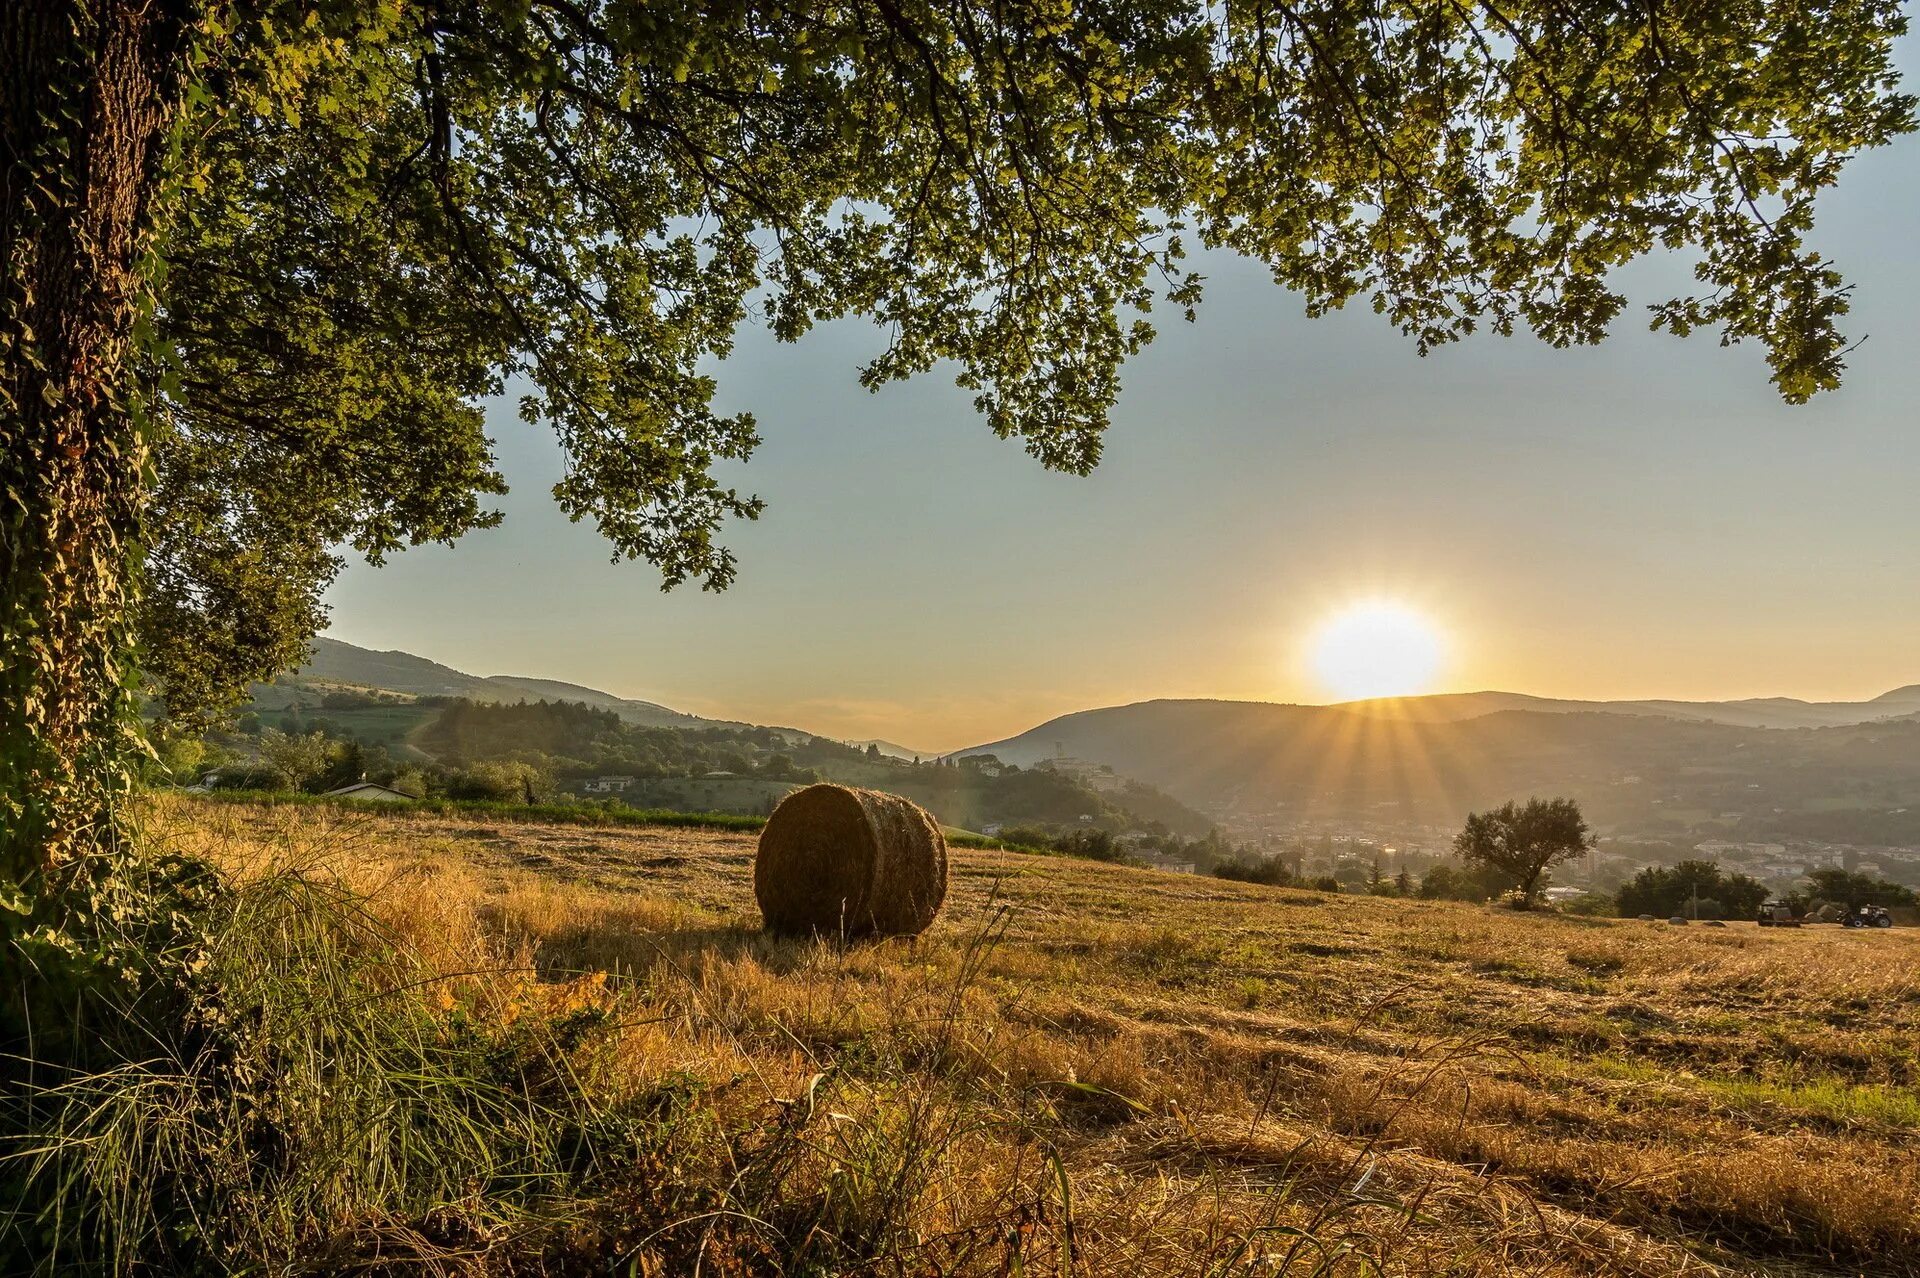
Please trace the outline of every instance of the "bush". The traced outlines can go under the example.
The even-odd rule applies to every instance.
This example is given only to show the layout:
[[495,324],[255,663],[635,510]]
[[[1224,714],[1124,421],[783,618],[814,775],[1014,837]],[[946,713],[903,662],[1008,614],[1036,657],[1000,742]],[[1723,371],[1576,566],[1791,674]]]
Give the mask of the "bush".
[[292,789],[292,780],[282,772],[264,763],[229,765],[216,771],[210,780],[210,788],[253,791],[278,791]]
[[550,794],[551,784],[540,769],[526,763],[494,762],[479,764],[452,772],[445,782],[445,794],[451,799],[534,804],[542,802]]
[[1107,862],[1117,862],[1124,859],[1124,854],[1108,831],[1095,828],[1087,828],[1073,831],[1054,840],[1053,846],[1056,851],[1066,855]]
[[430,789],[429,778],[423,770],[415,766],[407,765],[397,769],[387,783],[393,789],[416,798],[425,798]]
[[1279,857],[1257,858],[1243,855],[1219,862],[1214,867],[1211,874],[1222,879],[1279,886],[1292,885],[1295,881],[1291,871]]

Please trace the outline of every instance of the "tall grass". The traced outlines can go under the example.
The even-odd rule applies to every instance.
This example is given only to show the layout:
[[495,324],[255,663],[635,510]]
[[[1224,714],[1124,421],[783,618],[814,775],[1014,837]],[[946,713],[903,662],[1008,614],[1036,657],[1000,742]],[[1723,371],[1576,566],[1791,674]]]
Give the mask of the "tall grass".
[[555,1014],[504,1019],[487,1003],[504,972],[491,962],[463,975],[435,971],[342,886],[289,871],[266,875],[221,894],[205,920],[208,941],[191,974],[191,996],[159,1022],[144,1003],[121,1006],[135,1050],[108,1068],[81,1073],[40,1062],[31,1083],[11,1106],[0,1239],[14,1272],[178,1272],[190,1269],[273,1268],[297,1257],[368,1255],[443,1260],[555,1222],[555,1204],[633,1164],[646,1125],[596,1103],[570,1074],[566,1053],[595,1027],[596,1012],[557,1005]]

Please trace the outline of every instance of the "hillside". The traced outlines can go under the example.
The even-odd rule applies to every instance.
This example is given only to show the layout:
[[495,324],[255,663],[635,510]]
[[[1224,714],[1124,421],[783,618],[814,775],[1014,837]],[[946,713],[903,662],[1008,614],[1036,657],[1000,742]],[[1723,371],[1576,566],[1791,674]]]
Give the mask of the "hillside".
[[1741,727],[1786,728],[1856,725],[1920,711],[1920,684],[1896,689],[1865,702],[1812,702],[1786,697],[1758,698],[1712,702],[1655,699],[1602,701],[1559,699],[1493,691],[1348,702],[1332,707],[1377,717],[1432,722],[1460,720],[1506,710],[1570,714],[1609,714],[1658,717]]
[[1465,810],[1531,793],[1570,793],[1603,826],[1651,833],[1688,831],[1714,825],[1757,835],[1778,829],[1845,840],[1864,812],[1887,818],[1874,824],[1880,843],[1920,842],[1920,722],[1911,716],[1855,725],[1812,729],[1756,729],[1709,722],[1599,712],[1504,710],[1459,720],[1390,718],[1343,708],[1218,701],[1153,701],[1062,716],[1019,736],[969,750],[1028,765],[1059,751],[1153,783],[1191,804],[1307,820],[1393,819],[1450,827]]
[[296,685],[346,685],[428,696],[460,696],[479,701],[510,702],[526,699],[569,700],[612,710],[628,722],[647,726],[692,727],[715,722],[649,702],[625,698],[590,688],[554,680],[513,676],[475,676],[402,651],[373,651],[322,636],[315,639],[310,661],[284,679]]
[[1088,827],[1114,833],[1136,831],[1196,838],[1210,834],[1213,822],[1158,790],[1137,780],[1096,789],[1082,780],[1047,769],[1011,770],[906,759],[793,730],[699,721],[694,727],[636,725],[614,708],[572,700],[534,699],[499,701],[288,682],[257,691],[250,713],[224,744],[249,758],[265,751],[266,733],[319,734],[351,759],[314,776],[286,777],[284,784],[325,787],[345,777],[391,783],[403,766],[411,771],[409,793],[474,798],[500,788],[519,795],[525,783],[497,770],[483,777],[488,765],[528,765],[541,797],[685,811],[762,815],[797,787],[823,779],[912,797],[950,826],[978,831],[1017,825],[1052,830]]
[[[1026,769],[1061,752],[1161,790],[1181,804],[1222,815],[1236,814],[1256,828],[1298,830],[1320,825],[1451,829],[1465,811],[1528,793],[1569,793],[1609,832],[1652,837],[1734,837],[1899,845],[1920,844],[1920,684],[1862,702],[1812,703],[1780,697],[1724,702],[1641,701],[1581,702],[1488,691],[1320,706],[1203,700],[1163,700],[1077,712],[949,758],[987,753]],[[459,696],[490,703],[559,699],[605,709],[637,728],[748,729],[749,725],[697,718],[665,707],[559,681],[513,676],[476,677],[404,652],[375,652],[322,637],[308,666],[256,695],[256,708],[279,710],[291,701],[317,705],[330,687],[370,687],[413,696]],[[417,757],[428,715],[384,705],[335,714],[343,727],[404,757]],[[760,812],[771,795],[763,786],[730,797],[711,785],[699,794],[662,791],[655,801],[713,803]],[[975,824],[1002,817],[922,786],[913,797],[949,806],[942,819]],[[822,774],[854,784],[887,784],[862,760]],[[794,751],[828,741],[793,728],[776,729]],[[917,752],[876,741],[880,754],[902,760]],[[1201,821],[1177,816],[1167,824],[1190,830]]]
[[396,994],[481,1043],[503,1042],[590,1088],[599,1121],[640,1113],[631,1190],[613,1167],[517,1229],[480,1230],[492,1200],[463,1196],[421,1223],[399,1199],[365,1203],[307,1242],[342,1269],[415,1255],[452,1232],[477,1270],[678,1274],[1218,1275],[1823,1275],[1920,1273],[1920,1081],[1909,1045],[1920,1037],[1920,933],[1683,928],[1262,888],[1074,861],[957,849],[944,916],[922,941],[841,948],[762,935],[750,888],[752,839],[705,831],[590,829],[170,802],[157,811],[158,837],[254,873],[271,860],[366,888],[368,913],[447,977],[410,979]]

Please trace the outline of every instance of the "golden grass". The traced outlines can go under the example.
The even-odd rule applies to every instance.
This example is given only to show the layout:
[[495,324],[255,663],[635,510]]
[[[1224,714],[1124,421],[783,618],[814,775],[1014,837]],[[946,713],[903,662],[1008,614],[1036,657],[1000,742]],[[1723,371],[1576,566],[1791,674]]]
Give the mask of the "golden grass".
[[[611,830],[161,802],[151,808],[156,835],[240,874],[293,859],[366,893],[382,920],[448,978],[420,996],[496,1020],[597,1006],[620,1028],[583,1049],[573,1066],[608,1096],[681,1095],[716,1135],[718,1159],[673,1174],[716,1177],[772,1132],[794,1137],[754,1203],[803,1213],[824,1239],[818,1272],[1174,1274],[1357,1273],[1454,1274],[1907,1273],[1920,1261],[1920,933],[1681,928],[1273,889],[1061,859],[956,849],[946,911],[924,938],[844,948],[763,935],[752,899],[752,838],[693,830]],[[636,1273],[674,1273],[692,1255],[714,1272],[766,1272],[754,1241],[785,1222],[732,1220],[722,1211],[655,1237],[618,1240]]]

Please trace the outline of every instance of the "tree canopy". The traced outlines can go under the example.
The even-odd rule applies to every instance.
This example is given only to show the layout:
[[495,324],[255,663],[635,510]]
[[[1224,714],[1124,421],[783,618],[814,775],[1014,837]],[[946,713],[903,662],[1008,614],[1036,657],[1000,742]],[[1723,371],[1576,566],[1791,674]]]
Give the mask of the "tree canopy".
[[1454,844],[1456,853],[1469,862],[1484,866],[1506,877],[1514,886],[1523,905],[1531,904],[1542,884],[1542,876],[1549,867],[1579,855],[1591,845],[1591,835],[1575,800],[1564,798],[1545,800],[1531,797],[1523,807],[1510,801],[1497,809],[1469,815]]
[[1710,902],[1720,915],[1710,912],[1701,917],[1750,917],[1769,897],[1767,886],[1744,874],[1724,871],[1717,862],[1690,858],[1670,867],[1650,866],[1642,868],[1617,894],[1618,912],[1624,916],[1648,914],[1663,918],[1695,914],[1697,903]]
[[1917,897],[1911,889],[1863,873],[1837,868],[1826,868],[1809,872],[1807,896],[1814,900],[1832,902],[1856,909],[1864,905],[1895,906],[1912,905]]
[[1627,304],[1614,272],[1657,248],[1692,262],[1698,287],[1652,304],[1653,326],[1763,344],[1778,392],[1796,402],[1839,380],[1847,286],[1809,240],[1816,200],[1852,156],[1914,127],[1890,54],[1906,23],[1896,0],[1255,0],[1218,6],[1187,0],[726,0],[19,0],[0,27],[0,620],[0,880],[27,878],[98,841],[127,774],[131,669],[175,716],[217,713],[249,682],[299,659],[343,552],[379,557],[490,523],[501,486],[479,405],[509,391],[565,454],[558,504],[674,583],[724,588],[736,570],[723,530],[762,508],[732,477],[759,440],[753,417],[715,411],[712,366],[751,318],[785,341],[837,316],[867,317],[882,335],[859,380],[871,387],[947,365],[995,432],[1067,472],[1094,466],[1125,361],[1151,339],[1155,308],[1190,315],[1204,284],[1186,254],[1197,245],[1251,256],[1315,315],[1362,298],[1425,351],[1483,328],[1566,344],[1599,340]]
[[298,661],[344,549],[378,559],[411,542],[451,539],[497,518],[485,500],[503,489],[477,407],[487,395],[520,391],[523,416],[556,432],[567,462],[556,500],[665,579],[724,588],[736,568],[721,531],[762,506],[721,476],[755,449],[758,422],[714,412],[710,366],[751,318],[788,341],[839,315],[870,317],[885,337],[859,379],[871,387],[949,362],[994,431],[1064,471],[1095,465],[1124,360],[1150,339],[1155,306],[1189,314],[1203,289],[1185,254],[1196,243],[1251,255],[1317,314],[1362,297],[1426,351],[1476,330],[1530,330],[1557,346],[1600,339],[1625,304],[1614,269],[1660,246],[1689,253],[1701,287],[1653,306],[1654,326],[1764,343],[1779,393],[1795,402],[1839,380],[1847,293],[1833,265],[1805,244],[1817,196],[1852,154],[1912,126],[1889,55],[1903,16],[1886,0],[1709,3],[1250,3],[901,0],[634,6],[606,0],[262,0],[208,7],[163,226],[153,331],[140,372],[159,429],[142,635],[147,673],[176,714],[219,709],[248,681]]

